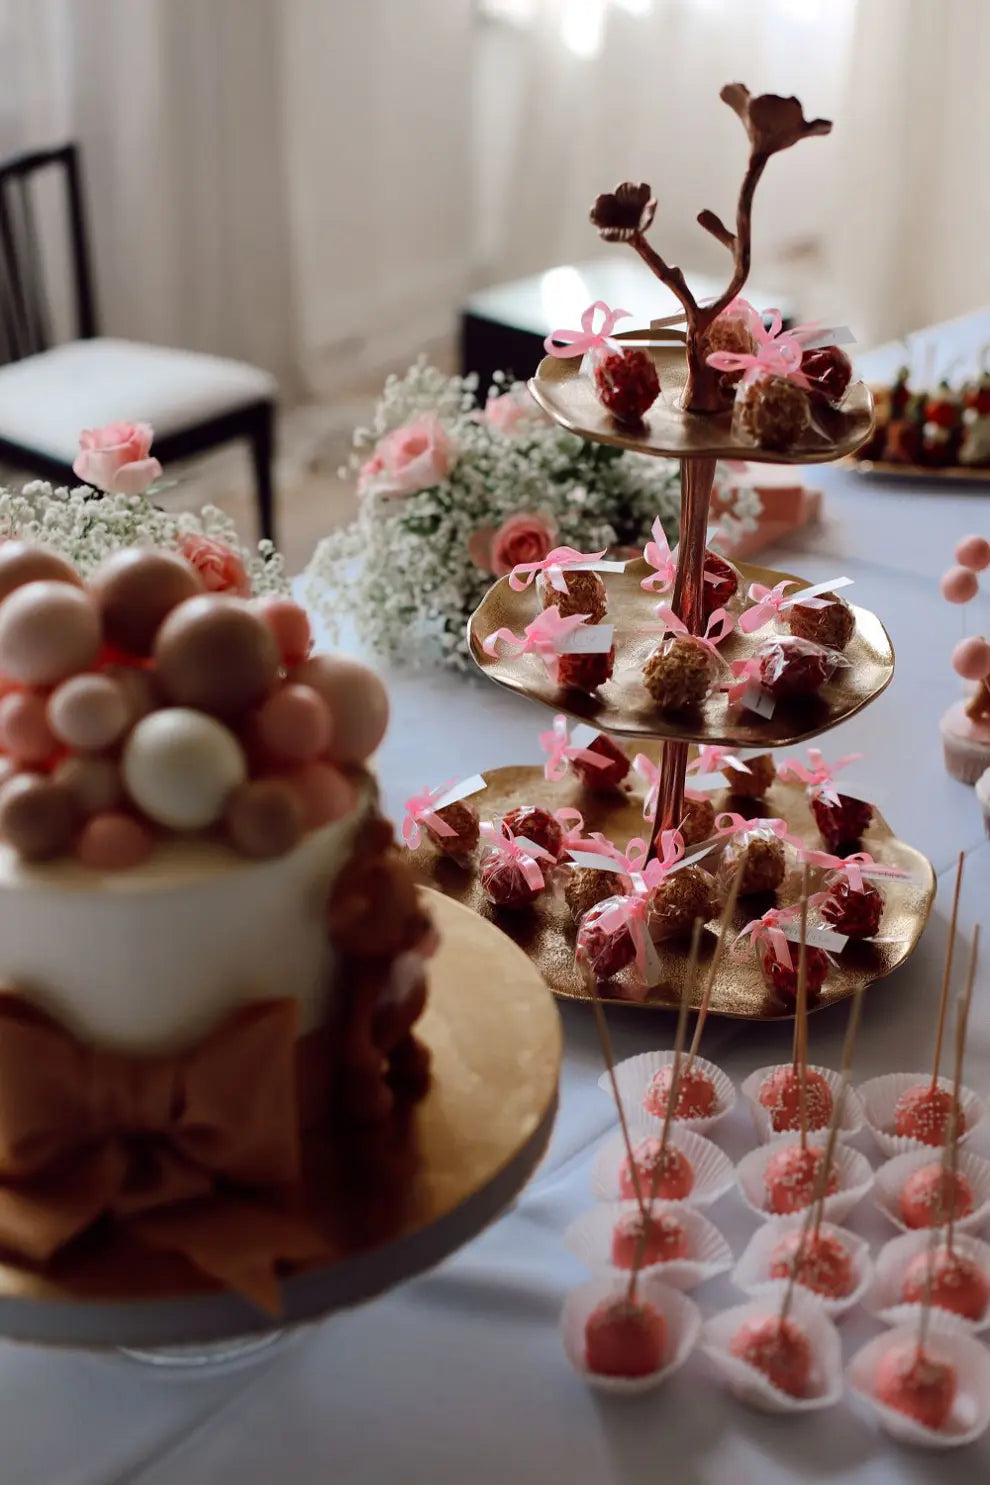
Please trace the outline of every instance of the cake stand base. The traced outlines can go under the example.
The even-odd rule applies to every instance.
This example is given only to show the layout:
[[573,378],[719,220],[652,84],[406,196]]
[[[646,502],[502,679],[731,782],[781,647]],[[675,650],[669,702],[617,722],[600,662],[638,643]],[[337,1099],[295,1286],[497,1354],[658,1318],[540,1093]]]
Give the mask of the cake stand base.
[[242,1369],[268,1359],[283,1350],[288,1343],[298,1338],[298,1330],[276,1329],[259,1335],[234,1338],[213,1344],[202,1343],[151,1349],[123,1347],[116,1353],[128,1362],[138,1364],[170,1377],[192,1379],[221,1372],[225,1373]]

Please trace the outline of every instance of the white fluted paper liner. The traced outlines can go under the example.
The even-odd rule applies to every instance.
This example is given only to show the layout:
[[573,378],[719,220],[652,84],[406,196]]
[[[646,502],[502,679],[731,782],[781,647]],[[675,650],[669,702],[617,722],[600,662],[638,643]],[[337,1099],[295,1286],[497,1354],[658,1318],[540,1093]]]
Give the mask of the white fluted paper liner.
[[[737,1263],[731,1277],[736,1287],[754,1296],[770,1293],[782,1294],[789,1280],[771,1278],[768,1273],[771,1257],[778,1243],[790,1233],[803,1229],[807,1213],[770,1219],[756,1231]],[[835,1237],[844,1244],[851,1260],[855,1284],[849,1294],[838,1298],[831,1298],[811,1290],[805,1290],[834,1319],[846,1313],[862,1300],[869,1290],[874,1276],[868,1242],[855,1234],[823,1221],[820,1231]]]
[[[926,1145],[915,1139],[895,1134],[896,1105],[899,1099],[909,1088],[930,1082],[930,1073],[895,1073],[869,1080],[860,1086],[859,1093],[868,1127],[884,1155],[890,1158],[900,1154],[921,1150],[937,1151],[939,1147]],[[960,1087],[960,1103],[964,1116],[964,1128],[959,1137],[959,1144],[963,1145],[985,1118],[986,1107],[982,1099],[969,1088]],[[939,1086],[951,1093],[953,1085],[951,1078],[939,1077]]]
[[695,1304],[683,1294],[660,1282],[658,1278],[644,1274],[638,1279],[637,1296],[649,1303],[662,1314],[667,1328],[661,1368],[645,1376],[630,1378],[601,1375],[593,1372],[587,1366],[585,1348],[585,1327],[590,1316],[603,1300],[625,1296],[629,1278],[597,1276],[570,1292],[565,1301],[561,1317],[561,1336],[566,1357],[575,1372],[595,1390],[616,1395],[635,1395],[655,1389],[682,1366],[697,1344],[702,1322],[701,1315]]
[[[733,1183],[733,1166],[723,1151],[703,1136],[675,1124],[671,1129],[668,1143],[682,1152],[690,1162],[694,1172],[694,1187],[683,1203],[692,1206],[708,1206],[729,1190]],[[620,1170],[627,1157],[626,1148],[622,1134],[619,1130],[601,1146],[594,1160],[591,1175],[592,1193],[597,1200],[610,1202],[622,1199],[619,1180]],[[643,1138],[659,1138],[656,1128],[629,1120],[630,1136],[634,1149]]]
[[[866,1157],[857,1151],[837,1142],[834,1153],[834,1164],[839,1174],[839,1190],[824,1199],[823,1218],[840,1225],[858,1203],[868,1194],[873,1184],[873,1171]],[[736,1169],[737,1184],[745,1202],[755,1214],[765,1222],[777,1216],[766,1207],[765,1174],[772,1155],[785,1144],[798,1142],[796,1134],[781,1135],[748,1153],[739,1163]]]
[[[657,1215],[665,1211],[673,1212],[684,1229],[688,1244],[689,1257],[643,1266],[641,1274],[654,1276],[677,1290],[688,1291],[731,1267],[733,1254],[721,1232],[699,1212],[682,1203],[658,1200],[653,1203],[652,1210]],[[611,1255],[613,1231],[617,1221],[630,1212],[639,1212],[638,1204],[634,1199],[600,1204],[578,1217],[565,1232],[564,1241],[569,1250],[593,1272],[614,1275],[629,1274],[612,1263]]]
[[[889,1325],[918,1323],[921,1302],[905,1302],[902,1298],[904,1277],[911,1262],[929,1249],[932,1237],[929,1229],[909,1231],[891,1240],[880,1249],[874,1265],[874,1278],[864,1300],[866,1309]],[[953,1233],[954,1252],[977,1263],[985,1276],[990,1280],[990,1245],[966,1233]],[[984,1331],[990,1324],[990,1303],[980,1321],[972,1321],[936,1306],[932,1309],[945,1319],[947,1329],[957,1326],[972,1334]]]
[[954,1365],[957,1376],[957,1394],[945,1428],[937,1431],[926,1427],[905,1414],[881,1404],[874,1395],[875,1380],[882,1356],[891,1344],[918,1339],[917,1321],[886,1332],[867,1343],[849,1362],[845,1373],[851,1388],[874,1414],[883,1428],[898,1442],[935,1450],[943,1450],[968,1444],[979,1438],[990,1424],[990,1354],[980,1342],[959,1327],[946,1324],[944,1312],[932,1310],[926,1349],[937,1361]]
[[[900,1214],[899,1197],[906,1180],[916,1170],[926,1165],[941,1162],[942,1151],[929,1147],[921,1147],[895,1157],[878,1168],[875,1180],[875,1199],[878,1207],[901,1231],[920,1230],[908,1228]],[[958,1172],[970,1182],[974,1197],[974,1210],[969,1216],[956,1218],[955,1230],[966,1232],[978,1230],[990,1216],[990,1162],[962,1149],[958,1154]]]
[[[644,1096],[654,1076],[660,1069],[673,1063],[675,1052],[669,1050],[643,1053],[627,1059],[616,1066],[615,1070],[619,1093],[627,1117],[648,1123],[662,1129],[663,1117],[648,1112],[643,1105]],[[695,1058],[693,1066],[707,1074],[714,1086],[717,1099],[715,1113],[703,1118],[676,1119],[677,1127],[705,1134],[733,1110],[736,1102],[736,1089],[726,1073],[716,1065],[699,1056]],[[612,1096],[611,1081],[607,1072],[599,1078],[599,1087]]]
[[823,1409],[839,1401],[843,1389],[841,1348],[838,1333],[820,1304],[805,1291],[796,1287],[793,1293],[789,1316],[807,1335],[813,1353],[808,1395],[802,1398],[793,1397],[774,1386],[761,1371],[730,1354],[729,1346],[734,1335],[746,1321],[779,1313],[780,1296],[761,1296],[709,1318],[703,1326],[699,1344],[718,1376],[739,1401],[766,1413],[793,1414]]
[[[772,1065],[758,1069],[746,1078],[740,1089],[749,1109],[759,1138],[763,1143],[779,1138],[786,1132],[773,1130],[770,1111],[760,1103],[759,1093],[764,1081],[781,1066],[791,1066],[787,1063]],[[848,1138],[859,1132],[863,1125],[863,1107],[854,1090],[847,1086],[843,1098],[838,1136]],[[833,1100],[837,1098],[842,1079],[840,1074],[827,1068],[815,1066],[808,1069],[824,1076],[832,1092]],[[808,1133],[810,1138],[821,1139],[827,1138],[828,1125]]]

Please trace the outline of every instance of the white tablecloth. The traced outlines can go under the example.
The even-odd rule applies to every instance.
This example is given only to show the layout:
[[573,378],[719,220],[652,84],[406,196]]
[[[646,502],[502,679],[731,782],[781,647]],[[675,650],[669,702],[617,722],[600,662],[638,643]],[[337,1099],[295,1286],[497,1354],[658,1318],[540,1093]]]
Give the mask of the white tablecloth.
[[[878,1485],[893,1480],[963,1482],[987,1477],[990,1439],[951,1455],[912,1454],[889,1443],[847,1398],[832,1410],[793,1422],[761,1418],[724,1397],[696,1355],[666,1389],[643,1400],[605,1399],[590,1394],[567,1370],[556,1332],[563,1295],[585,1275],[562,1245],[563,1228],[590,1203],[588,1173],[594,1150],[615,1122],[611,1102],[595,1087],[601,1064],[590,1016],[581,1006],[565,1005],[566,1051],[560,1114],[549,1155],[512,1213],[438,1271],[360,1310],[333,1318],[250,1370],[193,1383],[166,1379],[126,1361],[0,1345],[0,1483],[6,1485],[316,1485],[520,1485],[551,1480],[574,1485],[779,1485],[805,1477]],[[827,739],[829,752],[864,751],[858,776],[871,784],[894,830],[929,855],[940,878],[933,922],[908,966],[867,995],[856,1076],[924,1065],[931,1042],[955,853],[968,852],[961,921],[966,933],[990,900],[990,852],[972,792],[947,778],[940,759],[937,718],[959,691],[947,657],[962,631],[960,613],[939,600],[935,582],[960,535],[990,527],[987,498],[977,489],[951,496],[904,482],[880,486],[839,470],[813,471],[827,491],[826,522],[767,558],[815,580],[845,573],[857,580],[851,597],[880,614],[894,639],[898,671],[887,695]],[[540,757],[535,736],[545,712],[482,681],[390,675],[395,718],[379,765],[392,808],[425,781]],[[739,1081],[756,1066],[788,1055],[787,1028],[713,1021],[703,1050]],[[972,1017],[966,1081],[990,1092],[990,961],[985,954]],[[670,1043],[671,1017],[630,1009],[611,1017],[619,1056]],[[810,1034],[813,1059],[835,1066],[846,1017],[842,1009],[814,1017]],[[737,1254],[755,1226],[735,1192],[711,1211]],[[985,321],[944,330],[945,359],[988,338]],[[724,1145],[736,1159],[753,1143],[747,1116],[739,1109],[725,1129]],[[859,1312],[840,1326],[846,1357],[879,1328]],[[866,1203],[851,1225],[879,1243],[894,1233]],[[722,1278],[696,1294],[706,1313],[740,1298]],[[983,599],[966,622],[986,629],[990,604]],[[990,1140],[977,1136],[973,1147],[987,1154]]]

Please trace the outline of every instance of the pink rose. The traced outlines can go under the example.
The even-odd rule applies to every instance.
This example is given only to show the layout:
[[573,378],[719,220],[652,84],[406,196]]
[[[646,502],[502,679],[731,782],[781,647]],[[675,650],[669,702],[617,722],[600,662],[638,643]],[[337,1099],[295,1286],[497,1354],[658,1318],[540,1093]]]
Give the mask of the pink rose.
[[547,555],[554,545],[557,530],[555,521],[544,515],[521,513],[508,517],[498,529],[482,528],[473,534],[468,543],[469,554],[477,566],[498,576],[506,575],[516,564],[540,561]]
[[446,478],[456,451],[454,444],[438,419],[433,414],[424,414],[380,439],[374,457],[364,465],[359,475],[359,491],[373,490],[388,498],[403,498],[436,485]]
[[183,555],[197,571],[207,592],[214,593],[225,593],[241,597],[249,597],[251,592],[250,580],[241,557],[222,541],[197,533],[186,533],[180,539],[180,549]]
[[149,456],[154,431],[149,423],[115,422],[98,429],[84,430],[79,436],[80,449],[72,468],[82,482],[110,494],[142,495],[162,473],[162,467],[157,459]]
[[520,429],[520,425],[531,424],[538,415],[538,410],[527,393],[506,392],[498,396],[489,397],[482,416],[484,421],[493,429],[506,436],[512,436]]

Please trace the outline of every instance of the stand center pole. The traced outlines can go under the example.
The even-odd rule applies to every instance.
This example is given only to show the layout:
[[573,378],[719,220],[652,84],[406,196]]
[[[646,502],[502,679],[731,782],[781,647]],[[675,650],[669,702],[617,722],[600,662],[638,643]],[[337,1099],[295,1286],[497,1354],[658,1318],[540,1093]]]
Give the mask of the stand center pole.
[[[704,628],[703,586],[706,539],[716,461],[710,458],[683,458],[681,462],[681,505],[677,569],[672,598],[672,609],[692,634],[701,634]],[[678,827],[683,815],[684,786],[689,744],[677,741],[668,741],[662,744],[657,815],[650,854],[654,854],[657,840],[661,831]]]

